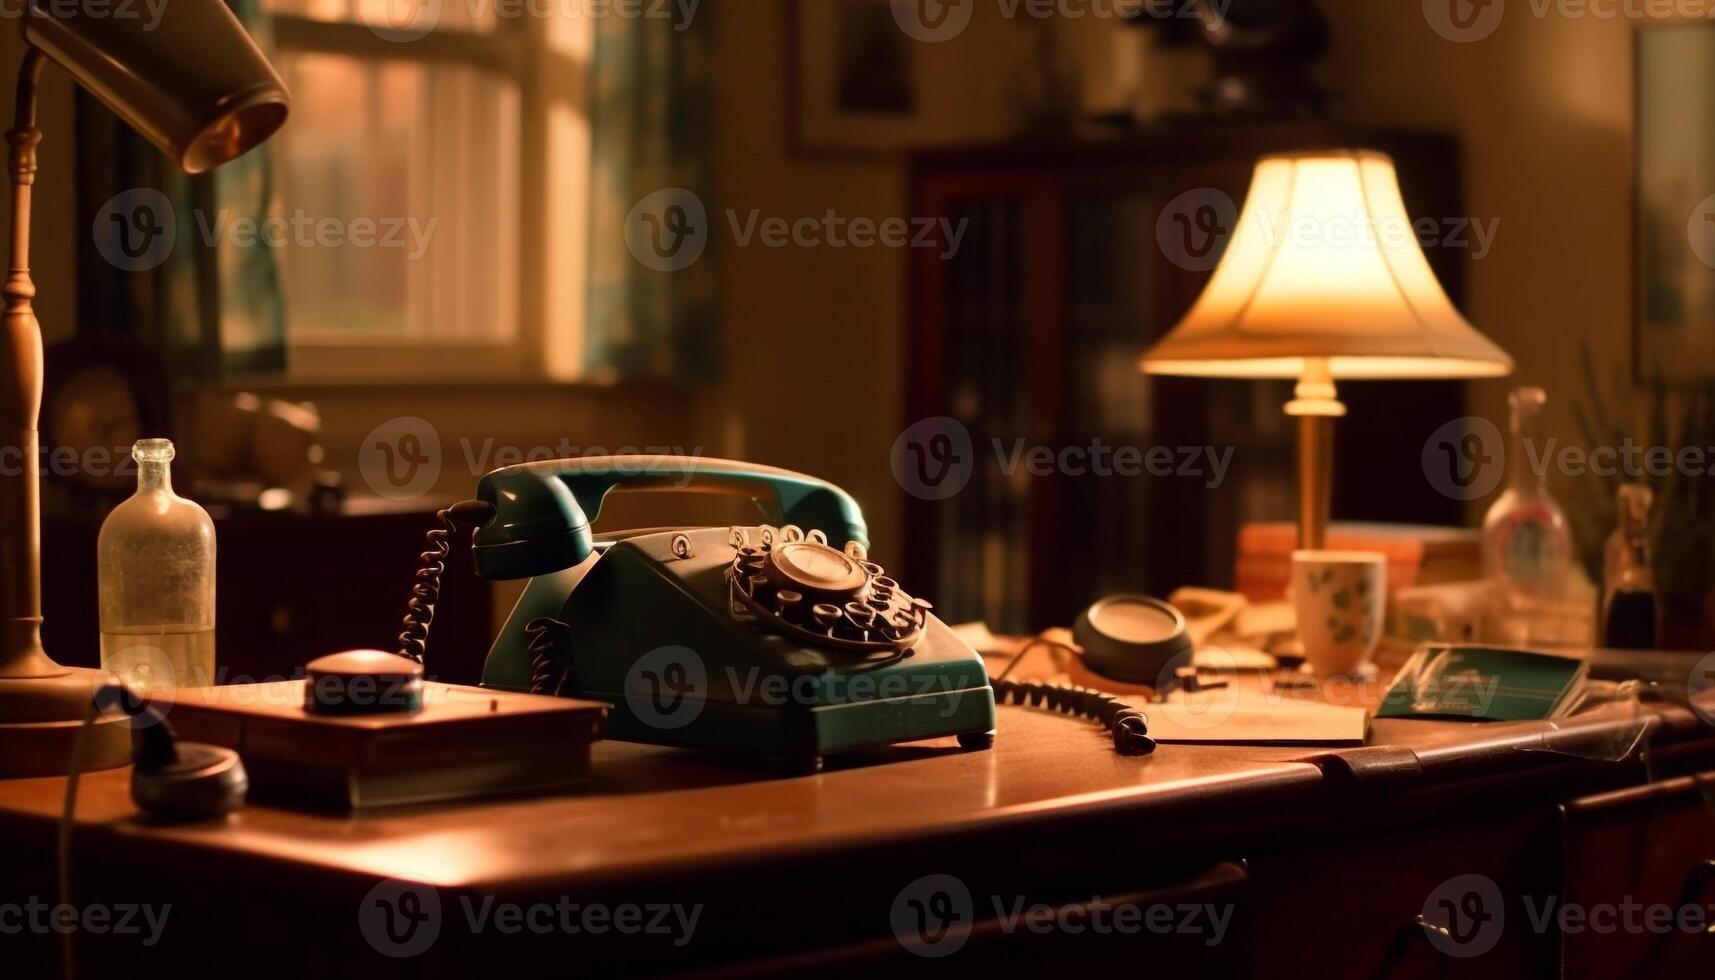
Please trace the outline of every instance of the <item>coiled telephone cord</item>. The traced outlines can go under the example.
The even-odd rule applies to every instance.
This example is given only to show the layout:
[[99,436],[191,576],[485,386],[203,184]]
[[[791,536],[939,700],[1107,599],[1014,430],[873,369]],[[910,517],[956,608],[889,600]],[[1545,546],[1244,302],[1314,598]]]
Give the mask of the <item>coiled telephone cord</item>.
[[1063,646],[1040,636],[1026,645],[999,676],[991,681],[997,703],[1041,708],[1097,721],[1112,733],[1114,748],[1118,754],[1132,756],[1153,753],[1157,743],[1147,735],[1147,716],[1143,711],[1129,705],[1113,694],[1077,686],[1007,680],[1007,676],[1036,648]]
[[426,532],[426,548],[420,555],[421,564],[414,577],[402,631],[398,636],[399,654],[419,664],[424,664],[428,639],[439,600],[452,538],[458,531],[460,523],[476,526],[484,523],[495,514],[493,505],[480,501],[465,501],[438,512],[437,519],[441,525]]

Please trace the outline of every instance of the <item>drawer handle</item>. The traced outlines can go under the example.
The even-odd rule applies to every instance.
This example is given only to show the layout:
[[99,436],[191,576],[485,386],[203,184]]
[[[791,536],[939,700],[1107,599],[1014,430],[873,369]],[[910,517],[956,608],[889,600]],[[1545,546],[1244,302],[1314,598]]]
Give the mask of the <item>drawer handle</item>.
[[[1695,863],[1688,873],[1679,902],[1681,907],[1694,903],[1702,895],[1710,881],[1715,878],[1715,859],[1704,859]],[[1706,932],[1715,933],[1715,923],[1706,928]]]
[[1447,977],[1450,957],[1443,952],[1440,943],[1455,940],[1449,929],[1430,922],[1422,914],[1418,914],[1398,931],[1389,945],[1389,951],[1383,958],[1375,974],[1377,980],[1382,980],[1395,975],[1398,966],[1410,956],[1414,948],[1426,947],[1434,954],[1439,967],[1438,976],[1443,980]]
[[[1715,859],[1705,859],[1697,862],[1689,871],[1679,900],[1679,906],[1683,907],[1697,901],[1711,878],[1715,878]],[[1662,960],[1668,950],[1672,934],[1658,935],[1648,947],[1647,957],[1640,965],[1636,975],[1643,976],[1662,976]],[[1705,927],[1705,935],[1715,933],[1715,924]]]

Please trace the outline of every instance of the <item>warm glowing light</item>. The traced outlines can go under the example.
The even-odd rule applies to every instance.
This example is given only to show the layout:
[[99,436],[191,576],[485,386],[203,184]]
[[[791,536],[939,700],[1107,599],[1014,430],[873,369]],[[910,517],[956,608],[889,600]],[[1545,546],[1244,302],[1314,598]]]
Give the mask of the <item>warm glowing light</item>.
[[1442,290],[1421,250],[1398,187],[1394,165],[1387,156],[1362,150],[1268,156],[1258,163],[1247,200],[1222,259],[1206,289],[1183,320],[1143,358],[1142,369],[1155,374],[1265,378],[1301,378],[1308,359],[1325,359],[1333,378],[1485,377],[1510,374],[1512,359],[1465,320]]

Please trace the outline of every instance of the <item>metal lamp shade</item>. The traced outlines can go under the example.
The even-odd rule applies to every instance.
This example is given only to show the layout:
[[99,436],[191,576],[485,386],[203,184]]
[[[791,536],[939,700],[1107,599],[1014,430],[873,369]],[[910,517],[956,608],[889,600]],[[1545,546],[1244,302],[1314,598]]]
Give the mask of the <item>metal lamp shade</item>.
[[79,12],[83,5],[62,5],[65,16],[31,5],[24,29],[25,40],[66,69],[86,89],[189,173],[200,173],[235,158],[266,139],[286,121],[289,98],[283,82],[234,15],[220,0],[174,0],[160,6],[159,21],[150,29],[140,17],[94,16]]

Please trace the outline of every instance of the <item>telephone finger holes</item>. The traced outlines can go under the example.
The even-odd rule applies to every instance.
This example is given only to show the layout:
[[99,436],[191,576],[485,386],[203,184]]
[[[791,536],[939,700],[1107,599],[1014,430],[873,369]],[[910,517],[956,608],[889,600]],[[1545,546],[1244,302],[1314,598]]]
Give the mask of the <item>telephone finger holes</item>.
[[743,550],[748,547],[749,543],[748,535],[744,529],[739,527],[732,527],[729,532],[728,541],[729,545],[736,550]]
[[818,529],[812,529],[807,534],[807,540],[811,543],[824,545],[828,545],[828,539],[825,533]]
[[677,534],[672,538],[671,549],[676,558],[684,560],[694,557],[694,553],[690,539],[684,534]]
[[772,547],[776,539],[776,533],[774,528],[765,525],[759,528],[759,540],[764,547]]
[[794,525],[787,525],[781,529],[780,536],[784,543],[796,543],[805,540],[805,535],[802,529]]

